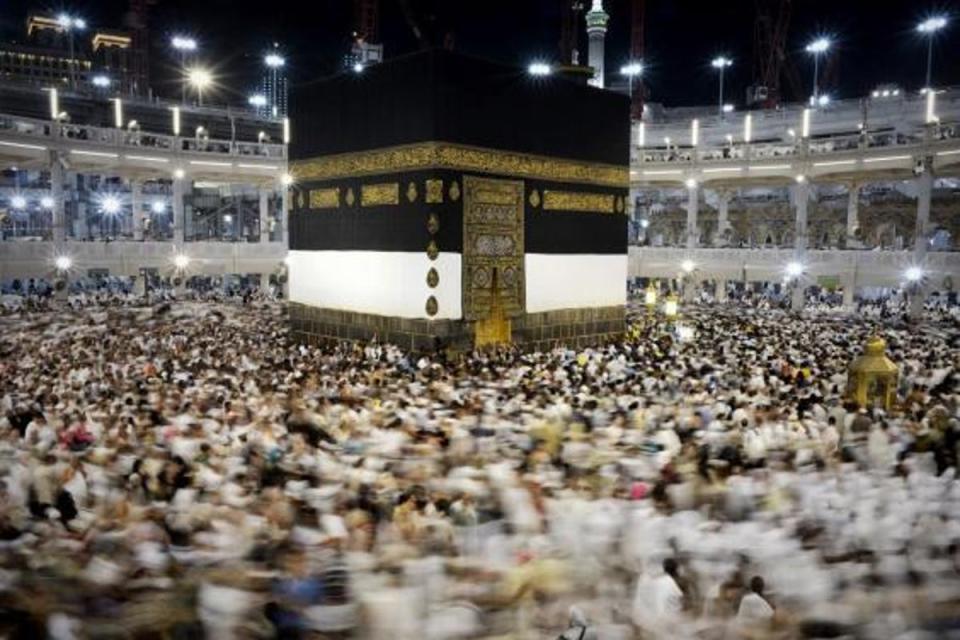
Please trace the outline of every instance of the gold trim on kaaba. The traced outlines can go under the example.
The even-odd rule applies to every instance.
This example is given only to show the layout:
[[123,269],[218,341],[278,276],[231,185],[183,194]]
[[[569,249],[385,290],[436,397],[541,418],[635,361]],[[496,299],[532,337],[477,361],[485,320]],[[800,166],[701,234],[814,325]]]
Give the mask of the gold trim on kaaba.
[[429,204],[443,203],[443,179],[427,179],[425,182],[425,201]]
[[439,274],[436,268],[431,267],[427,274],[426,281],[428,287],[432,288],[436,288],[439,283]]
[[615,213],[615,195],[609,194],[544,190],[543,205],[544,210],[563,211],[573,211],[603,213]]
[[411,181],[407,186],[406,195],[409,202],[412,203],[416,201],[418,193],[418,191],[415,183]]
[[309,191],[308,204],[308,209],[322,209],[337,208],[339,205],[339,198],[340,190],[338,186],[333,188],[315,189]]
[[459,183],[455,180],[451,182],[448,193],[450,200],[454,202],[458,201],[460,197],[461,193]]
[[345,197],[345,202],[348,207],[353,207],[356,201],[354,191],[351,186],[347,190]]
[[621,196],[617,196],[615,203],[615,208],[617,213],[624,213],[625,207],[625,199]]
[[436,297],[431,295],[428,298],[425,305],[425,310],[428,316],[435,316],[438,312],[438,303]]
[[434,240],[431,240],[428,244],[426,251],[428,257],[431,261],[436,260],[439,254],[438,246]]
[[297,202],[297,208],[301,209],[305,208],[305,198],[304,191],[300,190],[297,195],[296,204]]
[[541,202],[541,198],[538,190],[534,189],[530,192],[528,200],[531,207],[536,208],[540,206]]
[[430,234],[433,235],[437,233],[440,225],[439,218],[436,213],[432,213],[428,215],[427,224],[427,229]]
[[503,175],[517,177],[625,188],[629,181],[629,167],[573,160],[434,141],[366,151],[313,158],[292,163],[292,172],[297,180],[324,180],[435,168]]
[[361,206],[366,207],[386,205],[399,205],[399,183],[387,183],[367,184],[361,186]]

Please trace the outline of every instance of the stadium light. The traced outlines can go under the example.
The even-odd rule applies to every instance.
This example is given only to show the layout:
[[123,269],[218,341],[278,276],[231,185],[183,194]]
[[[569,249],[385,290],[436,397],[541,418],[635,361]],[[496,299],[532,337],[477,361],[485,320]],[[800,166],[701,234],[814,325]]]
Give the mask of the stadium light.
[[546,76],[552,74],[552,68],[548,64],[541,62],[533,62],[528,67],[528,74],[535,76]]
[[355,62],[352,68],[355,73],[361,73],[364,69],[365,68],[363,64],[359,62]]
[[189,83],[194,87],[197,92],[198,100],[198,105],[202,105],[202,98],[203,90],[212,84],[213,80],[212,73],[208,70],[200,67],[196,67],[189,70],[187,76]]
[[190,257],[186,254],[182,253],[178,253],[173,256],[173,263],[176,268],[177,269],[182,271],[188,267],[190,263]]
[[73,266],[73,260],[69,256],[63,255],[55,257],[54,264],[57,270],[61,272],[68,271]]
[[681,264],[681,268],[686,274],[690,274],[695,270],[696,266],[693,261],[688,259],[689,260],[684,260]]
[[924,275],[924,271],[921,267],[917,266],[910,266],[905,270],[904,275],[907,281],[912,283],[916,283],[923,279]]
[[106,195],[101,197],[99,203],[101,212],[110,215],[115,215],[119,213],[121,209],[121,203],[118,197],[114,195]]
[[41,206],[45,209],[52,209],[55,204],[54,198],[51,196],[43,196],[40,201]]
[[10,200],[11,207],[15,210],[21,210],[27,207],[27,200],[24,196],[20,195],[14,195]]
[[271,68],[277,68],[285,66],[285,59],[281,55],[274,53],[270,53],[265,56],[264,61],[267,66]]
[[809,43],[806,47],[806,52],[812,54],[814,58],[813,94],[811,101],[815,104],[819,95],[818,77],[819,65],[819,60],[820,56],[828,51],[832,43],[827,37],[820,37]]
[[174,36],[171,41],[173,48],[182,52],[191,52],[197,50],[197,43],[195,39],[189,37],[179,36]]
[[718,101],[720,118],[722,118],[725,111],[723,99],[724,79],[724,73],[726,68],[730,67],[733,63],[732,59],[722,56],[718,56],[712,60],[711,65],[719,71],[719,99]]
[[932,49],[933,41],[937,33],[945,27],[948,21],[945,16],[931,16],[919,23],[917,27],[917,31],[927,37],[927,54],[926,77],[925,88],[929,90],[931,88],[932,60]]
[[267,104],[267,99],[265,95],[261,94],[254,94],[248,97],[248,104],[255,107],[265,107]]
[[93,77],[91,81],[94,86],[100,88],[105,88],[110,86],[111,82],[109,77],[105,75],[101,74]]
[[792,261],[786,265],[784,270],[789,279],[794,279],[800,277],[804,273],[805,269],[804,265],[801,263],[796,261]]
[[154,200],[151,205],[151,209],[152,213],[157,214],[163,214],[166,208],[165,204],[163,200]]

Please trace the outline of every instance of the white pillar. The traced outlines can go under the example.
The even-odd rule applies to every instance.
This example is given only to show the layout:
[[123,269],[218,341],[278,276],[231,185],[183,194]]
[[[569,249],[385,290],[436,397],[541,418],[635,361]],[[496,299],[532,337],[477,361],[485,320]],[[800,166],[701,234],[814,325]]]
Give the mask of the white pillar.
[[851,247],[851,244],[855,242],[856,233],[859,227],[858,210],[860,188],[860,184],[856,182],[852,182],[848,184],[848,197],[846,223],[846,228],[847,248]]
[[288,227],[289,213],[291,201],[291,187],[282,184],[281,189],[281,213],[279,222],[281,233],[280,241],[284,247],[289,247],[289,231]]
[[185,211],[184,198],[185,182],[186,178],[174,178],[173,183],[172,205],[173,217],[173,240],[176,245],[183,245],[185,236]]
[[54,203],[52,214],[52,240],[57,247],[65,242],[66,236],[64,181],[64,170],[57,151],[50,151],[50,168],[51,195]]
[[731,194],[727,189],[718,189],[717,194],[719,199],[718,210],[718,219],[717,236],[714,243],[715,245],[726,244],[725,234],[729,227],[728,211]]
[[927,253],[927,236],[929,224],[933,179],[932,173],[928,167],[917,179],[917,213],[915,233],[914,258],[917,265],[922,265]]
[[[807,181],[797,183],[794,187],[794,204],[796,212],[794,260],[803,265],[806,258],[807,249],[809,186]],[[802,310],[805,300],[805,283],[799,278],[798,282],[794,283],[791,300],[791,309],[795,311]]]
[[259,189],[259,216],[260,242],[269,242],[269,192],[266,188],[261,186]]
[[842,307],[844,311],[851,312],[854,310],[855,301],[856,275],[855,273],[847,273],[842,278],[843,294]]
[[[933,181],[933,175],[931,169],[931,164],[928,159],[925,163],[925,170],[917,179],[917,215],[916,219],[914,253],[913,261],[915,265],[922,267],[926,260],[928,245],[928,233]],[[910,318],[917,319],[921,317],[926,296],[926,292],[923,286],[918,283],[915,288],[914,292],[910,294],[908,304],[908,314]]]
[[134,285],[133,289],[135,297],[141,298],[146,296],[146,274],[142,271],[134,277]]
[[695,185],[687,187],[687,196],[686,247],[690,249],[696,248],[698,243],[697,219],[698,211],[698,187]]
[[716,282],[716,301],[719,303],[725,303],[727,300],[727,293],[726,289],[727,285],[727,279],[717,279]]
[[144,237],[144,212],[142,194],[142,184],[139,180],[133,179],[130,182],[133,235],[134,241],[142,241]]

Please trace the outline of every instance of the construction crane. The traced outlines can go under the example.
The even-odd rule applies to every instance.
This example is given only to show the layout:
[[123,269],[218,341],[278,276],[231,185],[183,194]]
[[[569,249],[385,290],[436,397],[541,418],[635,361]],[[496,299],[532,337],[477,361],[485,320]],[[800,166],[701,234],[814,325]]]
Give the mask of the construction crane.
[[584,3],[579,0],[560,0],[561,33],[559,44],[561,65],[579,65],[578,40],[579,15],[584,9]]
[[791,0],[755,0],[754,57],[754,85],[748,90],[747,103],[755,105],[761,105],[765,108],[774,108],[779,104],[781,97],[781,79],[785,62],[787,37],[791,17],[792,5]]
[[[631,29],[631,60],[642,63],[644,56],[645,0],[632,0]],[[641,74],[632,82],[631,101],[631,120],[638,120],[642,117],[645,94],[645,87]]]
[[354,26],[353,37],[355,41],[379,43],[379,0],[354,0]]

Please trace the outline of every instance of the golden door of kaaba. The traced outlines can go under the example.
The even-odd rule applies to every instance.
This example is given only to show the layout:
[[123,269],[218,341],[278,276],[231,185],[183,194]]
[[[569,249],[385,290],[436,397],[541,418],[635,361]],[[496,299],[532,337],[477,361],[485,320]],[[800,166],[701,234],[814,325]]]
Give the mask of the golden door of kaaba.
[[464,318],[475,323],[474,341],[476,346],[511,342],[511,318],[521,315],[525,307],[524,250],[524,182],[464,175],[463,222],[462,304]]

